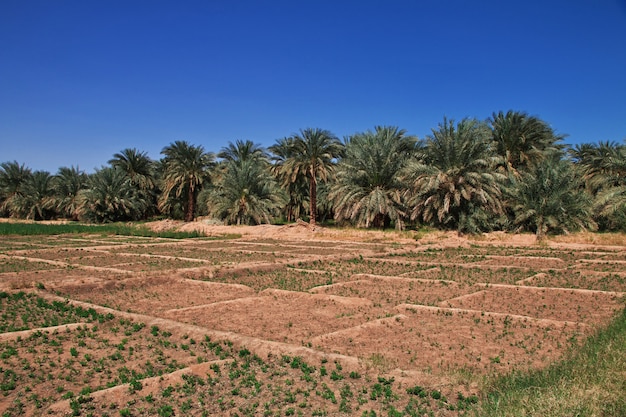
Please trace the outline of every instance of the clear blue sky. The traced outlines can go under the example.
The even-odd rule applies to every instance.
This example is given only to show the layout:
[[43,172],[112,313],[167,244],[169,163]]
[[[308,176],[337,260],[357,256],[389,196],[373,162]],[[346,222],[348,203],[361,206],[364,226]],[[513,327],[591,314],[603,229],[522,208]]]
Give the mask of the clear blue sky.
[[423,139],[445,116],[458,120],[468,116],[486,119],[496,110],[522,110],[548,121],[558,133],[569,134],[566,144],[626,139],[626,1],[618,0],[449,1],[445,0],[311,1],[169,1],[1,0],[0,5],[0,162],[16,160],[34,169],[56,172],[59,167],[77,165],[90,172],[106,163],[114,153],[128,147],[139,148],[158,160],[161,148],[176,140],[186,140],[216,153],[230,141],[247,138],[265,146],[304,127],[325,127],[341,137],[379,125],[396,125]]

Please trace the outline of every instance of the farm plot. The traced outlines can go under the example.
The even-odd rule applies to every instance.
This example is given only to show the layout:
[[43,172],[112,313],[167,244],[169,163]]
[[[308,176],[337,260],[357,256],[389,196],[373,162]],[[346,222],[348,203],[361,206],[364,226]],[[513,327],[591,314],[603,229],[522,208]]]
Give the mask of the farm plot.
[[230,239],[229,241],[181,241],[174,244],[171,241],[154,244],[150,242],[140,245],[127,245],[111,248],[110,252],[115,253],[119,253],[159,255],[174,255],[182,257],[187,257],[196,252],[204,253],[202,252],[236,249],[242,246]]
[[417,273],[426,269],[432,268],[432,266],[409,261],[402,261],[378,259],[369,259],[361,256],[350,259],[334,260],[319,260],[307,262],[300,262],[290,265],[298,269],[309,270],[326,271],[339,279],[343,282],[355,274],[366,274],[392,276],[399,276],[405,274]]
[[7,254],[17,250],[37,249],[47,247],[42,244],[37,242],[33,242],[31,238],[17,237],[17,236],[10,240],[0,240],[0,253]]
[[536,318],[583,323],[597,325],[607,322],[623,308],[626,294],[584,290],[572,290],[556,288],[532,288],[516,286],[488,286],[484,290],[445,301],[441,303],[442,307],[460,308],[527,316]]
[[247,268],[232,270],[223,270],[209,276],[200,276],[199,279],[203,279],[213,282],[218,282],[245,285],[257,291],[261,291],[270,288],[291,291],[305,291],[313,287],[321,285],[330,284],[345,277],[336,276],[329,271],[303,270],[291,268],[281,265],[270,265],[270,267]]
[[86,397],[79,397],[69,404],[59,403],[47,410],[47,415],[67,415],[69,411],[80,414],[84,410],[88,415],[98,413],[105,415],[160,416],[188,415],[269,416],[318,416],[351,415],[372,416],[384,413],[390,415],[450,415],[450,410],[468,410],[479,400],[476,395],[464,395],[458,392],[446,397],[449,393],[417,385],[404,386],[395,382],[394,378],[377,377],[374,381],[358,372],[346,370],[338,361],[331,362],[324,358],[313,363],[305,361],[301,356],[269,355],[266,359],[252,353],[246,348],[236,349],[227,343],[220,354],[228,359],[200,364],[167,375],[143,379],[140,391],[120,386],[96,392]]
[[11,293],[2,291],[0,295],[0,333],[13,332],[42,327],[49,327],[72,323],[81,323],[102,322],[106,317],[93,310],[71,305],[68,301],[49,301],[34,293],[18,292]]
[[[128,259],[125,257],[111,257],[107,259],[117,259],[119,263],[110,265],[114,268],[131,272],[166,273],[170,271],[175,271],[179,269],[196,268],[205,266],[205,264],[198,261],[186,259],[153,257],[140,257]],[[107,258],[104,257],[99,260],[106,262]]]
[[493,266],[489,267],[463,266],[442,265],[438,267],[422,266],[428,269],[405,273],[403,276],[434,280],[454,281],[460,284],[471,285],[478,283],[505,284],[513,284],[518,281],[536,275],[535,271],[525,268],[510,268]]
[[438,375],[456,369],[463,369],[475,373],[489,373],[543,367],[559,356],[569,346],[589,332],[589,327],[584,325],[517,317],[501,314],[436,308],[406,304],[397,307],[397,315],[363,324],[356,327],[322,335],[312,340],[313,347],[329,352],[338,353],[364,358],[373,367],[411,369]]
[[605,272],[622,272],[626,271],[626,261],[619,261],[597,260],[582,260],[576,264],[574,268],[578,270],[584,271]]
[[163,315],[168,318],[212,329],[233,332],[264,339],[307,346],[311,338],[334,330],[351,327],[384,315],[384,310],[373,306],[371,301],[361,298],[352,298],[278,290],[266,290],[255,296],[201,306],[168,311]]
[[481,290],[481,287],[472,286],[449,281],[433,280],[423,280],[412,278],[379,276],[364,274],[352,275],[353,281],[311,288],[310,292],[322,294],[330,294],[348,297],[360,297],[368,299],[376,305],[387,307],[392,307],[403,303],[429,305],[435,305],[445,299],[451,298]]
[[83,325],[72,329],[36,330],[27,337],[18,338],[0,343],[1,382],[0,387],[3,399],[0,403],[0,411],[3,415],[44,414],[36,410],[43,410],[55,402],[65,399],[76,404],[71,408],[80,408],[81,399],[96,391],[121,385],[128,384],[126,390],[134,391],[142,388],[141,379],[169,373],[196,363],[219,359],[215,347],[204,340],[180,339],[182,335],[177,335],[182,342],[171,341],[172,332],[160,330],[157,326],[148,327],[143,323],[108,316],[100,323]]
[[218,282],[239,283],[251,287],[258,291],[271,288],[293,291],[306,291],[314,287],[352,280],[353,275],[363,273],[377,275],[387,275],[391,276],[395,274],[412,273],[430,266],[423,266],[408,262],[381,261],[357,258],[348,260],[319,260],[307,262],[303,261],[286,265],[268,265],[255,268],[239,268],[232,270],[225,269],[216,274],[202,275],[197,278]]
[[480,266],[502,266],[522,268],[528,268],[534,270],[557,269],[561,269],[567,267],[567,263],[561,259],[556,257],[521,256],[478,255],[477,257],[467,256],[465,258],[467,262]]
[[168,245],[160,247],[144,246],[130,250],[126,248],[122,248],[112,251],[113,254],[129,256],[132,254],[141,255],[147,255],[157,257],[162,256],[175,257],[187,259],[196,259],[213,265],[226,264],[256,263],[261,262],[271,263],[291,256],[286,253],[270,252],[264,253],[249,251],[242,251],[234,247],[228,250],[221,249],[209,249],[201,247],[182,245]]
[[[417,250],[387,255],[388,258],[403,258],[426,262],[453,263],[457,262],[464,263],[483,263],[495,265],[517,266],[535,268],[562,268],[573,265],[579,260],[588,259],[596,259],[606,256],[611,256],[612,252],[601,251],[597,252],[586,250],[573,250],[541,249],[500,246],[474,246],[467,248],[450,248]],[[539,262],[546,259],[547,263]],[[510,258],[513,262],[507,262]]]
[[539,273],[520,282],[526,285],[542,287],[569,288],[608,291],[626,292],[626,271],[614,273],[607,272],[585,271],[569,269],[556,271],[551,270]]
[[[0,273],[0,288],[37,287],[37,294],[0,292],[0,304],[20,296],[25,304],[5,310],[6,330],[25,331],[33,334],[3,333],[0,337],[0,415],[203,415],[373,415],[430,415],[445,417],[464,415],[482,375],[544,367],[609,320],[625,305],[621,294],[607,292],[626,290],[626,268],[618,249],[588,250],[470,246],[451,248],[342,241],[311,241],[294,239],[182,240],[80,235],[69,238],[32,238],[21,241],[20,248],[6,253],[31,257],[6,268],[43,264],[48,268]],[[76,299],[113,313],[92,318],[85,308],[76,314],[60,310]],[[596,260],[612,265],[606,273],[581,269]],[[29,243],[48,240],[56,243],[35,250]],[[62,324],[61,328],[43,330],[39,327]],[[601,291],[572,290],[567,286]],[[74,246],[81,239],[89,244]]]
[[19,255],[19,256],[34,259],[42,259],[54,261],[68,262],[72,258],[79,258],[85,256],[93,256],[99,252],[83,248],[55,247],[57,248],[50,248],[34,250],[25,250],[15,251],[12,253],[14,256]]
[[612,252],[604,254],[605,255],[595,257],[594,259],[599,259],[609,261],[626,261],[626,252],[624,251],[620,251],[618,252]]
[[46,270],[55,269],[59,267],[49,263],[37,261],[31,261],[27,259],[18,258],[14,257],[8,257],[0,256],[0,274],[9,273],[16,273],[36,271],[42,271]]
[[111,281],[126,278],[129,274],[122,272],[108,271],[100,270],[96,271],[88,269],[82,269],[70,267],[61,268],[27,272],[10,273],[0,274],[0,290],[8,290],[25,289],[37,287],[52,289],[58,285],[69,284],[85,284],[103,281]]
[[104,281],[95,283],[91,285],[71,285],[56,287],[55,291],[69,298],[117,309],[117,310],[148,314],[157,316],[168,310],[212,303],[239,298],[252,296],[256,294],[254,290],[243,285],[235,284],[225,284],[160,276],[158,277],[148,277],[132,278],[119,281]]

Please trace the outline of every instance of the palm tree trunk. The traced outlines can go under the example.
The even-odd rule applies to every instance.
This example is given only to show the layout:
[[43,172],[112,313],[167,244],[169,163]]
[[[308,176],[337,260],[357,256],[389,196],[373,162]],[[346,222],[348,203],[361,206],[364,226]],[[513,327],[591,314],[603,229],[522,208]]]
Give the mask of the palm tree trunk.
[[310,225],[315,227],[316,223],[317,198],[316,178],[313,176],[310,181]]
[[194,188],[190,186],[189,189],[188,197],[187,210],[185,214],[185,222],[189,222],[193,221],[195,212],[195,203]]
[[544,222],[541,218],[537,223],[536,239],[538,243],[543,243],[546,237]]

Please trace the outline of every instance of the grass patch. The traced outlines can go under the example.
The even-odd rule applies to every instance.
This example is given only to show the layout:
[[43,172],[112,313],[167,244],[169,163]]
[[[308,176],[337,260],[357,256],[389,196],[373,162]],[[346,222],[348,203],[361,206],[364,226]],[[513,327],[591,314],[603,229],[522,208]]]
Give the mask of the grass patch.
[[626,308],[609,326],[588,339],[582,347],[571,352],[567,358],[543,370],[524,373],[515,373],[493,379],[487,383],[486,397],[476,415],[487,416],[512,417],[534,415],[540,415],[545,417],[558,416],[626,416],[626,410],[626,355]]
[[[0,236],[13,235],[51,235],[74,234],[93,234],[150,237],[179,239],[190,238],[207,237],[205,234],[198,231],[184,232],[168,230],[164,231],[154,231],[142,226],[117,223],[97,225],[89,225],[77,223],[55,224],[25,223],[0,223]],[[221,236],[220,238],[224,239],[241,237],[238,235],[233,235]],[[219,239],[216,237],[210,237],[214,239]]]

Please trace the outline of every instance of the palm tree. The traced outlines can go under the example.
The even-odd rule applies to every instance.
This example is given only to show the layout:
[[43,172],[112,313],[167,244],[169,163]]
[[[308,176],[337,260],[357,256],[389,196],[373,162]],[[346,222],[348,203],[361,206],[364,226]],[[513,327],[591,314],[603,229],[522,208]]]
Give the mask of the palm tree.
[[[302,174],[307,178],[309,185],[310,224],[315,227],[317,210],[317,191],[318,181],[327,181],[334,173],[335,160],[341,156],[343,151],[343,144],[330,131],[316,128],[307,128],[294,135],[286,141],[282,141],[277,145],[285,145],[290,148],[284,153],[287,157],[283,160],[276,160],[275,168],[285,180],[284,184],[296,182]],[[273,147],[269,148],[274,152]]]
[[606,229],[626,229],[626,145],[620,145],[614,142],[600,142],[596,144],[586,144],[580,145],[571,150],[569,154],[573,156],[586,184],[588,190],[595,198],[594,207],[596,220]]
[[59,215],[74,220],[78,220],[78,198],[79,192],[87,186],[88,176],[77,167],[61,167],[52,179],[53,199],[54,208]]
[[407,211],[402,196],[406,186],[399,175],[416,148],[417,137],[406,135],[406,131],[393,127],[383,127],[377,126],[374,131],[355,134],[346,140],[345,155],[337,166],[337,180],[331,185],[330,198],[334,206],[336,221],[352,220],[360,227],[384,227],[388,220],[395,222],[396,228],[403,229]]
[[11,206],[14,202],[14,199],[18,198],[24,194],[26,185],[32,174],[31,170],[23,164],[21,166],[17,161],[0,163],[0,213],[12,215],[11,210]]
[[52,218],[55,214],[54,209],[54,191],[52,187],[53,176],[48,171],[35,171],[26,181],[23,188],[23,192],[16,195],[11,202],[11,211],[18,217],[25,218],[29,220],[44,220]]
[[496,154],[492,146],[490,131],[485,124],[473,119],[465,119],[457,124],[444,118],[443,123],[427,137],[422,149],[420,158],[409,162],[405,171],[405,178],[411,184],[408,193],[409,203],[412,208],[410,214],[413,220],[417,219],[449,228],[455,228],[460,232],[476,232],[491,227],[487,220],[503,213],[500,185],[505,176],[495,170],[501,159]]
[[520,171],[527,169],[544,159],[549,153],[557,151],[562,147],[555,143],[565,138],[556,134],[547,123],[536,117],[527,115],[526,113],[509,110],[505,115],[502,111],[493,114],[489,121],[492,131],[492,137],[496,144],[496,151],[503,159],[503,165],[506,171],[518,176]]
[[155,187],[154,168],[154,163],[148,156],[146,152],[141,152],[134,148],[127,148],[113,155],[113,158],[107,162],[117,169],[121,169],[129,178],[132,184],[144,190],[151,190]]
[[185,198],[184,209],[184,219],[186,222],[193,221],[195,213],[195,208],[197,195],[203,184],[209,177],[209,169],[213,166],[214,160],[214,154],[205,152],[203,146],[194,146],[185,141],[176,141],[162,149],[161,154],[165,155],[162,161],[163,165],[163,191],[161,199],[159,203],[160,207],[164,208],[170,204],[169,199],[173,196],[178,199]]
[[289,137],[277,139],[276,144],[270,147],[272,161],[271,172],[283,188],[287,197],[287,201],[284,209],[284,213],[287,221],[292,221],[298,219],[305,213],[309,206],[308,189],[308,182],[306,176],[301,172],[292,180],[291,173],[285,169],[285,163],[293,157],[292,153],[294,149],[292,145],[293,139]]
[[243,161],[251,159],[263,160],[267,161],[269,158],[267,151],[259,145],[249,140],[244,141],[242,140],[236,140],[235,144],[231,142],[218,153],[217,157],[229,161]]
[[592,228],[596,227],[591,218],[591,199],[588,194],[580,191],[580,178],[576,176],[570,162],[562,159],[557,154],[540,163],[531,171],[514,180],[512,186],[508,191],[515,215],[514,222],[517,231],[530,230],[535,232],[538,241],[544,240],[548,232],[568,232],[580,229]]
[[104,167],[89,176],[87,188],[80,191],[78,197],[78,208],[76,213],[81,220],[99,223],[142,219],[149,206],[149,202],[145,199],[145,195],[136,187],[129,182],[127,176],[122,170],[109,167]]
[[208,208],[209,214],[224,220],[230,224],[254,224],[269,223],[284,203],[283,195],[269,171],[266,163],[261,160],[248,158],[239,161],[229,160],[225,162],[222,173],[210,194]]

